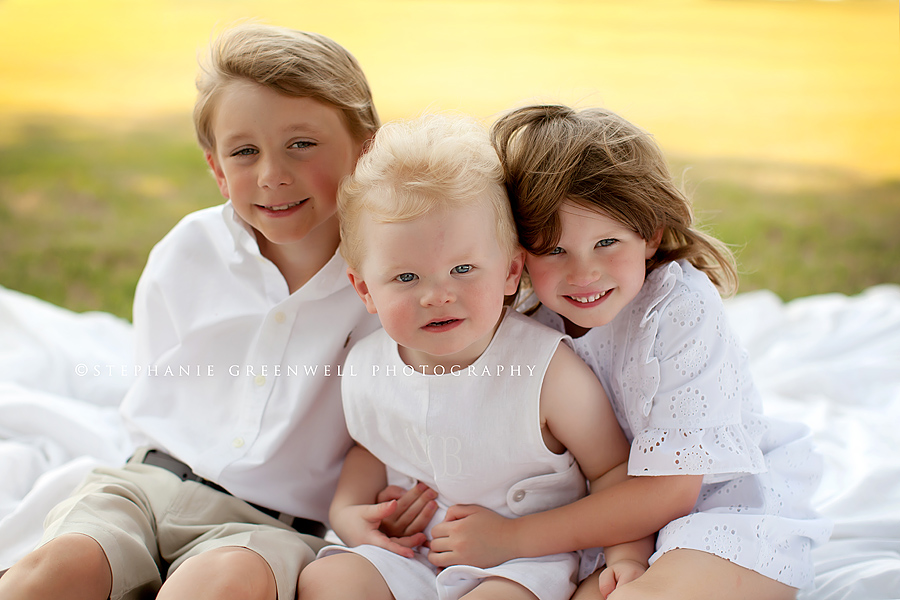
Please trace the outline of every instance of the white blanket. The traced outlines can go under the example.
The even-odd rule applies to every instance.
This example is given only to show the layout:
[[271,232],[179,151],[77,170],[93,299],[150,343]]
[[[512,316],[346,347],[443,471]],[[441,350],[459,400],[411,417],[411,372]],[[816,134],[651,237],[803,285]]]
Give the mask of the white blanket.
[[[900,454],[895,447],[900,427],[900,285],[881,285],[856,296],[821,295],[783,303],[771,292],[749,292],[727,302],[728,312],[747,349],[769,413],[806,422],[815,431],[815,439],[826,460],[826,474],[815,505],[836,524],[832,541],[814,551],[817,574],[814,588],[800,594],[802,600],[859,600],[900,599]],[[115,409],[133,377],[130,324],[104,313],[77,314],[0,287],[0,570],[11,565],[38,543],[43,516],[95,465],[120,465],[132,451]]]

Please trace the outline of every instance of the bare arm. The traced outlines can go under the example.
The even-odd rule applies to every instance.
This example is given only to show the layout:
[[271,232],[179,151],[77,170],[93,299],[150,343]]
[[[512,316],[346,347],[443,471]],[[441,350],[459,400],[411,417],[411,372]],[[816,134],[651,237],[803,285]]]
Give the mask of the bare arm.
[[450,507],[447,520],[433,528],[430,559],[437,567],[460,563],[489,567],[517,557],[533,557],[600,546],[606,547],[642,539],[652,535],[669,522],[688,513],[696,502],[702,480],[702,476],[680,476],[627,478],[626,471],[628,446],[601,385],[587,366],[566,346],[561,345],[546,374],[542,401],[547,427],[552,437],[573,453],[591,483],[591,494],[575,502],[558,508],[513,519],[507,519],[485,509],[471,506]]

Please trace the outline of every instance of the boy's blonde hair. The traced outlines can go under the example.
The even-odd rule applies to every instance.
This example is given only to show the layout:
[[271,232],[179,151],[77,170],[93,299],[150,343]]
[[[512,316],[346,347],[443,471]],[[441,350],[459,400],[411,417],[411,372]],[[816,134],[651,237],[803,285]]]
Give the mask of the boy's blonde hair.
[[449,210],[486,201],[490,204],[496,222],[498,242],[510,257],[519,248],[515,226],[503,183],[502,167],[485,128],[470,118],[431,113],[413,120],[390,122],[381,127],[359,160],[354,173],[343,182],[338,193],[338,210],[341,226],[340,252],[351,268],[359,269],[365,251],[359,227],[366,216],[380,223],[411,221],[437,210]]
[[313,98],[331,105],[340,110],[350,134],[358,141],[364,140],[377,130],[380,124],[366,77],[356,59],[344,48],[332,40],[319,34],[260,24],[241,24],[225,31],[210,45],[206,59],[201,61],[197,83],[198,95],[193,112],[195,129],[200,146],[205,150],[214,150],[216,141],[211,127],[220,91],[234,80],[249,80],[288,96]]
[[646,273],[665,263],[684,258],[706,274],[725,296],[735,292],[738,280],[733,256],[726,244],[694,228],[690,201],[673,182],[662,152],[649,134],[611,111],[595,108],[578,111],[561,105],[537,105],[514,110],[501,117],[492,127],[492,140],[504,166],[507,188],[522,245],[528,252],[538,255],[547,254],[556,246],[561,234],[559,207],[567,199],[590,209],[599,211],[638,233],[645,240],[651,240],[659,229],[663,230],[662,240],[656,254],[647,261]]

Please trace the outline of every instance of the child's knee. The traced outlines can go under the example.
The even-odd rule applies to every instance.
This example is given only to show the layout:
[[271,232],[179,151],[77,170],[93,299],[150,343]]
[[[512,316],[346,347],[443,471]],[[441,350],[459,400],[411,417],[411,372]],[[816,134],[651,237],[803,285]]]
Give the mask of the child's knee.
[[202,553],[188,559],[173,573],[164,586],[164,590],[168,593],[175,589],[192,590],[199,582],[205,590],[206,597],[262,599],[277,597],[275,577],[271,568],[262,556],[251,550],[240,547],[224,547]]
[[320,598],[325,588],[323,588],[323,582],[328,581],[330,572],[333,571],[329,559],[333,557],[325,557],[327,558],[318,559],[303,568],[298,578],[298,585],[297,587],[299,599],[310,598],[308,599]]
[[25,556],[6,573],[2,579],[4,598],[25,598],[54,597],[65,598],[74,590],[80,590],[85,593],[85,597],[105,598],[109,596],[112,578],[110,564],[100,544],[92,538],[82,534],[66,534],[52,540]]
[[327,597],[343,586],[340,584],[353,573],[353,559],[357,555],[341,554],[336,554],[317,559],[305,567],[301,572],[298,579],[298,596],[301,600],[306,599],[310,600]]
[[382,598],[389,599],[394,598],[377,569],[367,559],[352,553],[340,553],[317,559],[302,570],[298,582],[298,600],[320,600],[332,598],[337,599],[352,597]]

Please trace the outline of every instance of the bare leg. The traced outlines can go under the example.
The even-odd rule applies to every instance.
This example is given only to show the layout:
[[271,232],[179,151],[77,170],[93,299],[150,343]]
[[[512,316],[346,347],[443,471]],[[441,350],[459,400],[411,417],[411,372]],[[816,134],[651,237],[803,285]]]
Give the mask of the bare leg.
[[479,584],[471,591],[461,597],[466,600],[537,600],[536,596],[529,590],[520,584],[510,580],[502,578],[487,578]]
[[570,600],[603,600],[603,597],[599,590],[599,576],[602,570],[598,570],[581,582]]
[[[612,600],[795,600],[797,590],[709,553],[694,550],[679,549],[668,552],[661,557],[638,579],[617,589],[608,597]],[[603,598],[599,591],[596,574],[583,582],[573,597],[579,600],[597,600]]]
[[298,600],[324,600],[328,599],[343,600],[350,598],[365,598],[369,600],[393,600],[394,598],[387,584],[375,566],[366,559],[354,553],[341,553],[327,556],[316,560],[303,569],[300,575],[298,585]]
[[106,600],[110,594],[112,582],[112,573],[107,557],[101,546],[93,538],[79,534],[67,534],[54,539],[27,555],[10,569],[0,580],[0,596],[5,600]]
[[156,600],[173,600],[177,599],[192,600],[215,599],[255,600],[277,600],[277,590],[275,577],[268,563],[257,552],[241,547],[223,547],[203,553],[188,559],[172,573],[160,590]]

